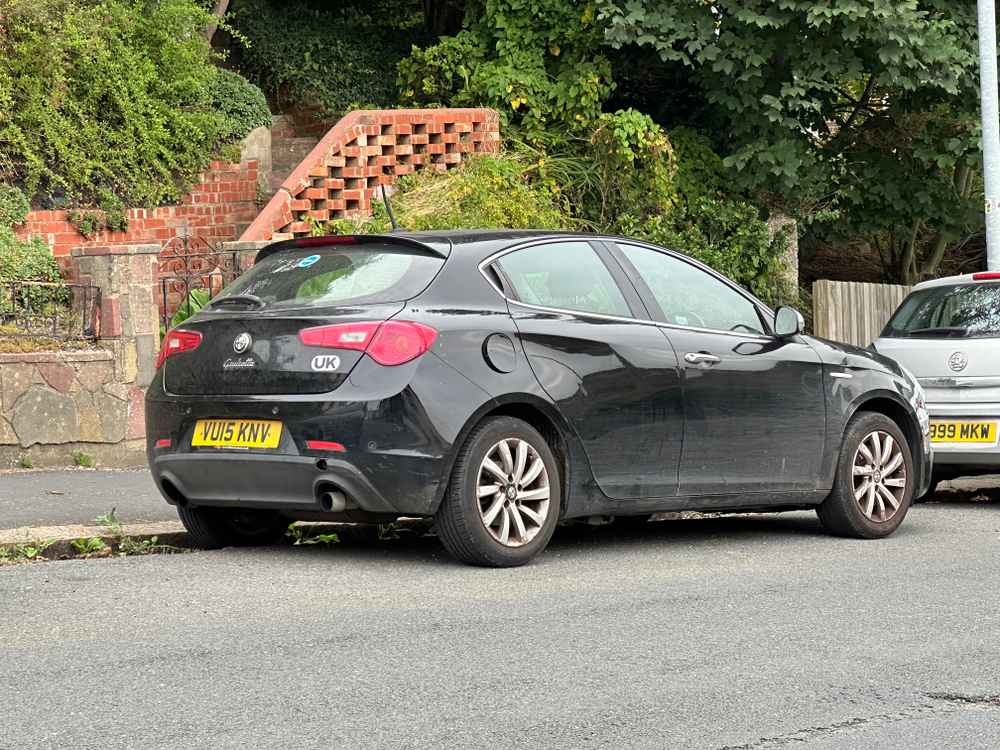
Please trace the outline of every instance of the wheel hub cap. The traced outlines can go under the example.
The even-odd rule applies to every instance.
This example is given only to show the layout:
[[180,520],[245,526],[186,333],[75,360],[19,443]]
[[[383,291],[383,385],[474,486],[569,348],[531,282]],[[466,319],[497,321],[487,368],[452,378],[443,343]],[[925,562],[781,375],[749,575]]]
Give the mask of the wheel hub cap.
[[494,540],[507,547],[519,547],[531,541],[539,532],[547,519],[550,502],[549,478],[542,458],[531,444],[518,438],[508,438],[497,443],[488,451],[481,464],[478,476],[477,489],[481,521]]
[[893,437],[886,432],[878,430],[870,433],[862,440],[855,454],[853,464],[853,489],[856,502],[864,515],[874,522],[886,522],[896,515],[905,495],[908,481],[905,462],[901,447]]

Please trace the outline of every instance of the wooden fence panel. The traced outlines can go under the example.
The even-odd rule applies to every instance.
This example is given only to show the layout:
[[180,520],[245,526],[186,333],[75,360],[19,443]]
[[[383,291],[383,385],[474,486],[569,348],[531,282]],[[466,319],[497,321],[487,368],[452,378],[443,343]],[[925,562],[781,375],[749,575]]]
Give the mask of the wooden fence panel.
[[820,337],[864,347],[868,345],[878,337],[889,318],[911,289],[907,286],[869,283],[820,280],[813,283],[814,333]]

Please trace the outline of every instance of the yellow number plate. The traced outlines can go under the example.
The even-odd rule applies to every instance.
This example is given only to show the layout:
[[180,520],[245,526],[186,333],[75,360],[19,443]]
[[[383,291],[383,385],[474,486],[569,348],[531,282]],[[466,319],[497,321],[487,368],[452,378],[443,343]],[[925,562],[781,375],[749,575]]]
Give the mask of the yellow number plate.
[[930,421],[930,437],[932,442],[939,443],[971,443],[994,444],[997,440],[997,422],[955,421]]
[[195,447],[258,448],[271,449],[278,446],[282,430],[282,423],[278,421],[226,419],[204,419],[196,422],[191,444]]

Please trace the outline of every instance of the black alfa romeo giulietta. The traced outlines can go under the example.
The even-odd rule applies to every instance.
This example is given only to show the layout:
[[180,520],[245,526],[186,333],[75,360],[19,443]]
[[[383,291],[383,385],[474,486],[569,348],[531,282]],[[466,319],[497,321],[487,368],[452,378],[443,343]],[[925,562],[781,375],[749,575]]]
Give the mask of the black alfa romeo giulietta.
[[196,546],[263,544],[280,536],[292,518],[381,522],[402,517],[432,517],[443,545],[460,561],[505,567],[525,563],[544,549],[560,520],[591,516],[632,517],[670,510],[776,511],[814,507],[826,529],[840,535],[881,538],[897,529],[914,497],[926,492],[932,467],[922,389],[905,369],[879,354],[805,336],[801,315],[786,306],[774,312],[733,282],[682,254],[631,239],[533,231],[459,231],[305,238],[272,244],[259,251],[255,265],[195,316],[167,334],[147,397],[148,459],[156,484],[176,509]]

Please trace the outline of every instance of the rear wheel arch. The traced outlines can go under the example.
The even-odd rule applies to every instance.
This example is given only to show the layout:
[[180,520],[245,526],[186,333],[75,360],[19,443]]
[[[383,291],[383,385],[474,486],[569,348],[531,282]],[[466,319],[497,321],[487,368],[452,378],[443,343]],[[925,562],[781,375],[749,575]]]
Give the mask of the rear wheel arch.
[[443,497],[452,474],[457,455],[474,429],[481,423],[490,418],[504,416],[512,417],[525,422],[539,432],[545,439],[556,458],[560,474],[560,484],[563,489],[564,499],[560,512],[564,514],[566,510],[570,473],[570,447],[568,443],[568,428],[552,407],[529,396],[513,397],[503,401],[494,401],[483,406],[472,415],[463,427],[455,441],[453,453],[447,469],[446,479],[443,483],[440,501]]

